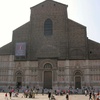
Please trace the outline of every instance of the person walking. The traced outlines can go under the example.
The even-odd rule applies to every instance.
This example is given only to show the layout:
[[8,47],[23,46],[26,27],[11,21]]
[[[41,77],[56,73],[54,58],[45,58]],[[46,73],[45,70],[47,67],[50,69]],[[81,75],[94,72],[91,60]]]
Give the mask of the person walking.
[[49,90],[48,95],[49,100],[50,100],[51,96],[51,92]]
[[66,93],[66,100],[69,100],[69,93]]
[[9,92],[10,99],[11,99],[12,93],[12,91]]
[[89,96],[89,100],[92,100],[92,93],[90,91]]

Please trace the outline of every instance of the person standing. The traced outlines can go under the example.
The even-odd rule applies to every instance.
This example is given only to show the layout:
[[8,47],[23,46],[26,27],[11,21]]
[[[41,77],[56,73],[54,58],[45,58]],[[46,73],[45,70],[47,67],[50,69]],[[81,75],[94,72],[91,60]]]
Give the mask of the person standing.
[[42,89],[42,95],[44,95],[44,89]]
[[87,90],[85,90],[85,96],[87,96]]

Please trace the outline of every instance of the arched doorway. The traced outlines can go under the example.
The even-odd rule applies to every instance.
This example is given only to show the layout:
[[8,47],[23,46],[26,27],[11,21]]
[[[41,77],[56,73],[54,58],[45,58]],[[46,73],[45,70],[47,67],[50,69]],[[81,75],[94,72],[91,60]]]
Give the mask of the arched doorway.
[[76,71],[75,74],[75,89],[78,89],[76,88],[81,89],[81,82],[82,78],[81,80],[82,76],[82,75],[80,71]]
[[52,65],[50,63],[46,63],[44,66],[44,71],[45,69],[44,74],[44,88],[51,89],[52,89],[52,73],[51,68],[52,70]]
[[16,74],[16,87],[19,88],[22,86],[22,72],[21,71],[17,71]]

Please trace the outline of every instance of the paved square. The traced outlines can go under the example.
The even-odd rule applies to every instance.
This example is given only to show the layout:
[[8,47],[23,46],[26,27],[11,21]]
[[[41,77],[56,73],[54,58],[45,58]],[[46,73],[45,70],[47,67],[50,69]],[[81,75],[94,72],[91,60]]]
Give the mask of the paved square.
[[[13,97],[10,99],[9,97],[9,93],[7,93],[8,95],[7,94],[8,98],[8,99],[5,98],[5,93],[0,93],[0,100],[50,100],[49,99],[47,94],[42,95],[42,94],[35,95],[35,98],[22,98],[23,94],[21,93],[17,96],[19,97]],[[89,100],[89,96],[81,95],[69,95],[69,100]],[[55,96],[56,100],[66,100],[65,95],[61,96]]]

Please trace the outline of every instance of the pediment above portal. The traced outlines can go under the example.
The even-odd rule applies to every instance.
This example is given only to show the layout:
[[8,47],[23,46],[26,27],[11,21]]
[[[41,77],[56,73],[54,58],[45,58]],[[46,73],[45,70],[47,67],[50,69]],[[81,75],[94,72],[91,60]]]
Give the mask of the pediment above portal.
[[39,69],[43,69],[48,70],[57,69],[57,60],[52,59],[54,60],[50,59],[40,59],[39,62],[39,67],[38,65]]

